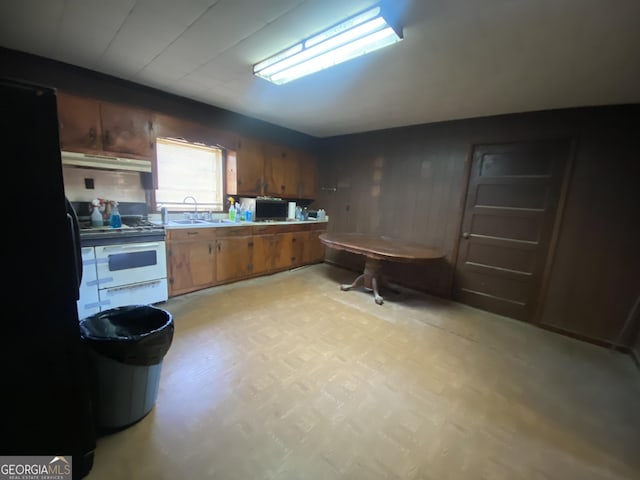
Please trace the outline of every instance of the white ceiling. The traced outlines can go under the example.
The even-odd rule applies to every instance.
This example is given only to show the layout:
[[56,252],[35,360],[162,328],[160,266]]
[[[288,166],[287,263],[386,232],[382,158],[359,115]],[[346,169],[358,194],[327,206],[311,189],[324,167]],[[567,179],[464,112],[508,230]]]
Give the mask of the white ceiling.
[[568,107],[640,102],[640,0],[393,0],[401,11],[405,40],[393,46],[280,87],[252,76],[252,65],[303,38],[377,3],[373,0],[2,0],[0,7],[0,46],[40,55],[146,85],[320,137],[415,124],[489,115]]

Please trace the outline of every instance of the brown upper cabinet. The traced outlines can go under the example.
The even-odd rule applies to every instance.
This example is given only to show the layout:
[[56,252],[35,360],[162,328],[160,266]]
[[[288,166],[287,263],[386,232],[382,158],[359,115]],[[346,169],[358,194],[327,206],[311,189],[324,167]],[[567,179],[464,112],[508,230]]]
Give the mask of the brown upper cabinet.
[[229,185],[229,193],[240,195],[253,196],[262,195],[295,199],[314,199],[316,195],[317,171],[315,159],[312,155],[306,152],[285,146],[273,144],[246,137],[240,137],[237,144],[235,165],[231,161],[227,167],[235,170],[236,185]]
[[227,130],[216,128],[189,120],[161,113],[153,113],[153,121],[154,131],[157,137],[166,137],[182,139],[190,142],[201,143],[207,145],[218,145],[224,148],[230,149],[234,149],[237,143],[237,135]]
[[58,91],[57,96],[61,149],[74,152],[120,156],[145,159],[150,158],[153,147],[153,128],[151,112],[147,110],[73,95]]

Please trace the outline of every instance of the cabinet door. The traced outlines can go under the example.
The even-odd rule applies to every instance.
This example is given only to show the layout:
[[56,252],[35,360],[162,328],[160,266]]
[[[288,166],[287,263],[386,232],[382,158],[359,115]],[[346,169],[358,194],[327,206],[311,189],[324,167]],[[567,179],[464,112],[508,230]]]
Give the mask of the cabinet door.
[[294,232],[290,234],[291,241],[289,242],[291,251],[290,249],[291,266],[298,266],[304,264],[304,255],[305,243],[309,232]]
[[269,144],[265,144],[265,194],[278,197],[287,198],[298,198],[298,161],[294,151],[286,147]]
[[211,286],[215,283],[215,275],[216,271],[215,264],[215,240],[211,239],[206,241],[184,242],[169,242],[168,247],[169,269],[169,294],[170,296]]
[[150,111],[105,102],[101,102],[101,112],[103,139],[103,149],[107,152],[146,158],[150,157],[152,144],[151,123],[151,115]]
[[297,192],[297,198],[306,199],[315,199],[317,195],[317,180],[318,176],[317,171],[317,163],[314,156],[305,152],[298,152],[298,171],[297,175],[298,179]]
[[223,282],[248,276],[252,273],[253,269],[252,261],[253,257],[253,237],[248,236],[224,238],[216,240],[217,259],[216,264],[216,282]]
[[102,151],[102,134],[100,120],[100,103],[96,100],[66,94],[62,92],[57,92],[57,101],[61,150],[84,153],[96,153]]
[[259,235],[253,237],[253,273],[256,274],[267,272],[274,268],[274,256],[275,252],[274,247],[274,241],[275,235]]
[[308,232],[304,242],[303,263],[315,263],[324,261],[325,251],[324,246],[319,239],[319,235],[325,230],[313,230]]
[[238,142],[238,147],[236,152],[237,172],[236,170],[237,193],[239,195],[255,196],[263,194],[264,172],[264,157],[263,146],[261,142],[243,136]]
[[293,264],[292,233],[281,233],[274,236],[274,247],[275,251],[274,256],[274,269],[279,270],[290,268]]

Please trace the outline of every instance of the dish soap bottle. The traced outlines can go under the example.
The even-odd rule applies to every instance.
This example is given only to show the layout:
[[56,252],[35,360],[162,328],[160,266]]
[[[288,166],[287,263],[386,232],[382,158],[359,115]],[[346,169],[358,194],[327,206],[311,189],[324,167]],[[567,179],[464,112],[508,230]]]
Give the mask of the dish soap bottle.
[[110,219],[110,226],[113,228],[120,228],[122,225],[121,217],[119,211],[117,202],[113,201],[112,204]]
[[234,203],[232,203],[229,208],[229,220],[233,222],[235,222],[236,216],[236,209]]

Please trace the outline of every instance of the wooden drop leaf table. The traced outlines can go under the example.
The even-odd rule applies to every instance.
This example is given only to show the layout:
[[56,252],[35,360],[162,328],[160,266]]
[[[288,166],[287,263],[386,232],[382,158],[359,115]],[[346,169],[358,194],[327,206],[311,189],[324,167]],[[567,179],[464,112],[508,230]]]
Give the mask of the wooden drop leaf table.
[[366,289],[373,292],[375,302],[379,305],[383,305],[383,299],[378,290],[387,284],[382,274],[382,266],[384,261],[390,261],[406,263],[417,263],[444,257],[444,254],[437,249],[420,244],[389,237],[383,236],[354,233],[326,233],[319,234],[320,241],[326,246],[333,249],[345,251],[365,256],[364,272],[354,280],[353,284],[343,284],[340,288],[345,291],[360,285]]

